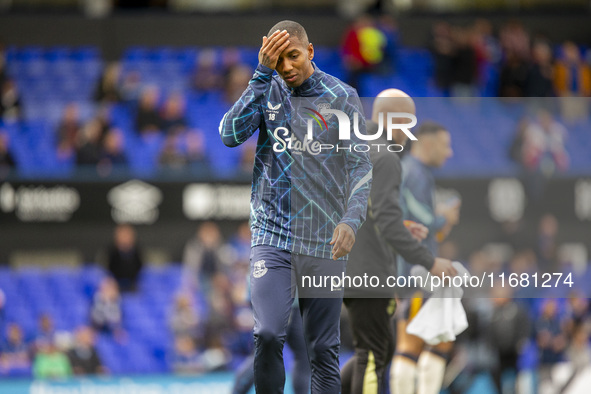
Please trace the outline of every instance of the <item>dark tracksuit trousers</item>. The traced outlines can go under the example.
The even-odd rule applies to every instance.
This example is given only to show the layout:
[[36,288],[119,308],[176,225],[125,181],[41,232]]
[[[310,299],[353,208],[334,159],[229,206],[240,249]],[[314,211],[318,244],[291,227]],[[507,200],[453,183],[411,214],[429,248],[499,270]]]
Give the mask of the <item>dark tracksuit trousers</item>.
[[[303,331],[302,320],[298,305],[292,306],[287,331],[286,341],[294,356],[294,360],[292,368],[292,387],[295,394],[309,394],[310,388],[310,366]],[[254,355],[247,358],[239,367],[232,392],[234,394],[248,394],[254,383]]]
[[[257,394],[283,393],[285,382],[285,372],[283,360],[283,348],[286,337],[286,330],[295,292],[295,285],[299,274],[304,272],[308,275],[341,275],[345,267],[345,262],[323,259],[300,255],[293,255],[289,252],[268,246],[255,246],[251,253],[251,299],[255,323],[254,330],[255,355],[254,362],[254,381]],[[299,295],[299,303],[307,349],[311,368],[311,393],[316,394],[340,393],[341,387],[339,364],[340,328],[339,324],[342,299],[342,290],[326,294],[322,288],[317,297],[309,297],[311,293],[298,287]]]

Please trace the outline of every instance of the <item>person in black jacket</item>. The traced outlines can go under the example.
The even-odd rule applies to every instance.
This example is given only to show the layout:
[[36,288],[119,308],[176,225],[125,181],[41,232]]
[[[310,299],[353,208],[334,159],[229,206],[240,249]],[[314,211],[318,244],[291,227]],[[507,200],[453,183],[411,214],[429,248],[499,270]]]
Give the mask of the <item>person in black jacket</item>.
[[77,329],[75,335],[75,342],[73,347],[68,351],[67,355],[72,366],[73,371],[75,375],[98,374],[102,374],[106,372],[106,370],[103,366],[99,355],[95,346],[95,333],[90,327],[82,326]]
[[116,227],[114,237],[114,243],[109,251],[108,264],[109,270],[119,285],[121,292],[131,291],[135,291],[138,278],[143,266],[143,261],[140,250],[137,244],[135,230],[129,225],[124,224]]
[[[377,276],[384,286],[356,286],[345,283],[345,296],[344,303],[347,308],[352,327],[355,354],[342,369],[342,393],[384,393],[383,378],[386,368],[394,353],[394,340],[391,319],[396,307],[393,288],[386,284],[386,278],[396,276],[396,255],[400,253],[407,261],[424,266],[433,275],[443,275],[452,276],[457,273],[449,260],[434,257],[430,251],[418,241],[427,235],[425,226],[414,224],[405,225],[402,211],[399,204],[399,190],[402,178],[402,171],[399,155],[383,147],[393,142],[401,146],[407,141],[407,135],[399,130],[395,130],[392,135],[393,141],[388,141],[384,135],[378,142],[382,144],[381,149],[374,149],[370,154],[373,170],[373,182],[371,188],[366,221],[358,231],[356,242],[351,252],[347,266],[347,277]],[[388,112],[409,113],[415,115],[415,106],[413,100],[404,92],[394,89],[387,89],[379,94],[374,103],[372,121],[367,123],[368,135],[375,134],[378,128],[379,117]],[[407,123],[409,119],[398,119],[398,124]],[[383,123],[385,129],[386,118]]]

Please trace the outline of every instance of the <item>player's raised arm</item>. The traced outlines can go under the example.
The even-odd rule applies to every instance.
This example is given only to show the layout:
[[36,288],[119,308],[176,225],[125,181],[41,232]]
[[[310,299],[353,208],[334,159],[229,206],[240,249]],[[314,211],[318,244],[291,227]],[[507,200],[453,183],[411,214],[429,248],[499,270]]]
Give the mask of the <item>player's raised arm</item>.
[[240,98],[230,109],[224,116],[220,122],[219,131],[222,141],[226,146],[233,147],[237,146],[245,142],[261,125],[263,121],[261,106],[265,105],[265,97],[269,91],[271,86],[272,76],[280,53],[289,43],[289,34],[277,31],[269,37],[263,37],[261,49],[259,53],[259,64],[248,86]]

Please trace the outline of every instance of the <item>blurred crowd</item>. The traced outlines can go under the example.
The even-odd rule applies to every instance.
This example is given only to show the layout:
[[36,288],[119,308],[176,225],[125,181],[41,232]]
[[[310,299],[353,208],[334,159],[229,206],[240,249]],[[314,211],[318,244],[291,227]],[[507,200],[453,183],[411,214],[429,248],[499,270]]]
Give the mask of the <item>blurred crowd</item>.
[[[497,238],[464,256],[455,240],[445,241],[440,248],[441,257],[464,262],[471,275],[479,277],[492,275],[498,279],[502,273],[506,279],[503,285],[496,279],[493,287],[488,283],[480,288],[467,290],[463,299],[469,323],[468,329],[459,335],[448,368],[449,375],[446,382],[451,393],[465,393],[478,376],[488,375],[500,393],[529,392],[563,392],[579,373],[591,365],[591,306],[587,297],[589,287],[583,278],[588,271],[586,256],[577,256],[564,247],[560,235],[560,226],[555,216],[551,214],[540,215],[537,230],[533,233],[527,231],[524,220],[505,222]],[[542,288],[542,281],[533,286],[534,274],[541,278],[551,278],[551,286]],[[561,366],[567,371],[566,377],[556,373]],[[507,281],[512,275],[520,279],[512,284]],[[527,277],[533,282],[527,284],[520,281]],[[564,275],[556,286],[558,272]],[[572,280],[572,287],[564,283]],[[568,272],[573,273],[569,280]],[[533,389],[537,385],[540,391]]]
[[[557,365],[567,365],[572,378],[591,363],[590,335],[591,323],[591,307],[580,286],[574,286],[561,294],[558,288],[544,289],[521,286],[486,286],[463,298],[471,328],[458,337],[457,346],[450,363],[460,372],[448,389],[453,393],[463,393],[479,375],[488,374],[498,387],[515,385],[517,376],[527,374],[545,386],[552,385],[558,390],[567,383],[563,380],[556,380],[552,372]],[[240,224],[234,233],[225,238],[217,222],[203,222],[188,239],[183,250],[181,280],[168,308],[167,323],[169,339],[167,360],[170,370],[181,374],[231,370],[236,361],[249,355],[252,350],[252,334],[253,320],[248,293],[250,231],[247,223]],[[0,356],[0,374],[6,375],[21,370],[31,370],[35,377],[44,378],[66,377],[75,374],[95,374],[108,373],[95,346],[96,334],[106,335],[121,344],[129,340],[124,323],[126,318],[122,304],[123,298],[151,290],[138,286],[145,264],[145,251],[133,227],[119,224],[114,230],[113,241],[106,254],[108,275],[98,285],[90,306],[87,325],[80,326],[74,333],[55,332],[51,315],[39,315],[38,330],[33,338],[26,338],[21,328],[13,322],[2,322],[3,297],[0,291],[0,325],[4,326]],[[465,262],[472,275],[491,274],[517,275],[538,273],[573,272],[572,282],[581,285],[587,264],[562,247],[559,222],[552,214],[540,216],[537,232],[528,234],[522,221],[504,223],[498,238],[465,256],[454,240],[445,241],[439,250],[442,257]],[[343,354],[352,348],[346,329],[349,325],[344,313],[342,342]]]
[[[112,63],[106,66],[105,71],[97,86],[94,99],[100,109],[94,117],[85,122],[81,121],[74,102],[66,108],[57,131],[60,156],[66,159],[75,155],[76,164],[98,166],[99,173],[108,171],[113,165],[127,164],[127,159],[124,153],[122,131],[110,124],[109,109],[114,105],[121,105],[131,113],[132,128],[138,138],[148,140],[160,136],[164,137],[158,160],[159,165],[164,168],[179,168],[188,165],[207,168],[208,161],[205,151],[204,132],[189,125],[186,97],[181,91],[172,91],[165,95],[157,85],[142,83],[139,73],[133,71],[123,74],[120,63]],[[191,77],[190,86],[194,91],[202,93],[222,91],[224,99],[230,104],[238,98],[246,87],[253,71],[239,62],[235,52],[231,50],[226,51],[221,67],[216,64],[215,52],[206,49],[198,55],[194,72]],[[106,167],[104,171],[99,170]]]
[[[492,74],[498,75],[497,84],[494,96],[503,97],[563,97],[567,96],[586,97],[591,96],[591,57],[588,50],[571,41],[552,43],[545,35],[531,33],[517,20],[511,20],[500,26],[496,32],[491,22],[485,19],[478,19],[470,24],[456,25],[443,21],[435,23],[432,27],[430,42],[425,45],[431,50],[434,65],[432,80],[445,96],[474,97],[480,95]],[[348,71],[348,82],[358,87],[359,75],[365,73],[387,74],[394,73],[400,40],[395,20],[388,16],[372,17],[365,14],[354,21],[344,35],[342,50],[344,64]]]
[[[241,62],[238,51],[233,48],[227,48],[218,62],[216,51],[208,49],[201,50],[194,62],[194,69],[190,74],[188,83],[189,91],[178,89],[165,92],[159,85],[144,81],[137,70],[128,70],[124,72],[119,61],[105,65],[103,74],[97,82],[94,94],[94,113],[91,117],[81,114],[80,103],[73,101],[65,105],[55,129],[55,148],[58,162],[71,162],[84,167],[96,167],[99,175],[108,176],[115,167],[126,167],[130,163],[125,143],[158,141],[161,146],[157,160],[161,168],[177,168],[188,166],[207,168],[209,162],[205,152],[205,139],[203,131],[192,126],[188,119],[187,94],[219,93],[226,104],[230,105],[240,97],[252,75],[253,70]],[[8,133],[2,129],[2,124],[22,120],[24,115],[21,96],[15,81],[8,76],[6,70],[6,48],[0,44],[0,169],[14,167],[15,161],[9,149]],[[112,121],[113,107],[117,107],[130,116],[129,135]],[[251,154],[245,154],[247,161]]]
[[60,379],[69,377],[74,375],[103,374],[108,372],[102,363],[95,346],[95,330],[87,324],[79,327],[73,332],[55,331],[53,319],[49,314],[43,314],[39,317],[36,335],[32,338],[27,338],[18,323],[10,322],[6,324],[0,344],[0,376],[33,376],[40,379]]
[[[83,119],[76,101],[66,105],[55,131],[55,142],[58,159],[86,166],[97,166],[99,174],[109,174],[113,167],[130,163],[125,145],[133,136],[148,142],[156,136],[163,137],[157,163],[163,168],[177,168],[192,165],[205,169],[213,159],[205,153],[210,133],[194,127],[187,105],[187,94],[219,94],[228,106],[239,97],[247,85],[253,70],[242,62],[238,50],[227,47],[219,57],[213,49],[199,50],[187,82],[188,90],[163,92],[158,86],[145,81],[137,70],[125,70],[118,62],[106,64],[95,90],[96,113]],[[581,118],[589,114],[586,102],[575,98],[591,96],[591,57],[587,49],[570,41],[555,44],[543,35],[530,32],[517,20],[511,20],[495,29],[487,19],[477,19],[472,24],[455,25],[442,21],[432,25],[431,40],[424,45],[431,50],[433,68],[430,81],[409,81],[415,83],[428,83],[444,96],[477,96],[485,94],[501,97],[561,97],[561,114],[566,118]],[[396,76],[400,55],[400,35],[395,19],[386,14],[378,17],[363,15],[352,22],[343,37],[340,57],[348,82],[357,87],[362,84],[364,75]],[[6,73],[6,49],[0,45],[0,113],[5,122],[21,118],[23,114],[23,102],[17,85]],[[110,111],[111,105],[122,105],[130,112],[132,137],[125,136],[126,131],[113,124]],[[10,168],[16,163],[9,149],[10,141],[0,125],[0,168]],[[248,166],[251,155],[245,153],[240,165]]]
[[[250,307],[247,284],[250,249],[250,230],[247,223],[241,224],[230,238],[224,239],[218,225],[212,221],[201,224],[194,235],[188,239],[183,252],[181,281],[168,308],[167,331],[160,336],[168,343],[167,364],[169,369],[178,373],[199,373],[229,369],[231,361],[250,355],[252,349],[252,328],[254,323]],[[126,344],[130,339],[125,327],[126,318],[122,299],[150,290],[137,286],[145,265],[145,251],[138,239],[134,228],[126,224],[115,227],[112,243],[106,251],[106,268],[108,275],[99,282],[90,302],[87,324],[79,327],[73,332],[55,331],[51,314],[41,314],[36,333],[31,337],[25,336],[23,329],[15,322],[5,322],[3,316],[5,297],[0,288],[0,376],[33,376],[37,378],[63,378],[74,375],[108,373],[95,346],[96,336],[100,334],[119,344]]]
[[510,158],[516,163],[520,165],[523,171],[521,177],[531,206],[535,209],[544,199],[548,179],[552,178],[555,174],[565,172],[569,166],[570,158],[565,145],[568,135],[567,128],[557,120],[550,110],[540,109],[532,116],[526,116],[519,123],[508,153]]
[[[232,357],[243,357],[250,353],[252,346],[252,334],[253,320],[249,302],[247,281],[249,270],[250,240],[250,230],[247,223],[241,224],[230,238],[225,240],[218,225],[214,222],[204,222],[199,226],[194,235],[188,239],[182,253],[182,269],[181,280],[170,308],[168,327],[172,336],[172,350],[168,357],[170,369],[179,373],[200,373],[228,368]],[[138,283],[144,263],[144,251],[137,239],[135,230],[130,225],[120,225],[115,229],[113,243],[108,252],[108,269],[111,275],[102,282],[95,296],[91,311],[92,326],[99,331],[110,333],[118,340],[125,341],[126,335],[122,324],[121,295],[139,292]]]

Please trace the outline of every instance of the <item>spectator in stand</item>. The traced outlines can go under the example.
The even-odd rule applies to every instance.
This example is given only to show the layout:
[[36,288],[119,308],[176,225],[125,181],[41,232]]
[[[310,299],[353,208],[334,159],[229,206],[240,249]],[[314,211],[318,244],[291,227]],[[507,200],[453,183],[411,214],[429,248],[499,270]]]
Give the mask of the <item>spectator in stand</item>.
[[347,82],[355,88],[359,88],[360,77],[364,74],[376,72],[384,59],[387,45],[387,38],[383,32],[377,28],[372,18],[368,15],[362,15],[354,21],[352,25],[345,34],[342,48],[344,65],[348,72]]
[[183,336],[175,337],[174,342],[174,352],[171,364],[173,371],[177,374],[192,374],[205,372],[200,356],[193,338],[184,334]]
[[530,97],[553,97],[554,93],[552,75],[553,75],[552,62],[552,52],[548,43],[544,41],[536,41],[533,46],[532,51],[532,64],[527,76],[525,87],[525,96]]
[[128,163],[123,151],[123,137],[121,131],[116,128],[111,128],[105,135],[102,146],[100,158],[100,166],[114,166]]
[[137,242],[137,236],[134,228],[127,224],[122,224],[115,227],[113,243],[109,251],[108,264],[109,270],[117,282],[121,292],[136,291],[138,278],[143,266],[143,261],[142,252]]
[[108,130],[112,128],[113,126],[111,118],[111,110],[109,106],[103,105],[105,106],[100,106],[97,110],[93,119],[99,123],[101,131],[100,134],[100,141],[103,141]]
[[202,133],[198,130],[191,130],[181,135],[171,135],[167,136],[159,158],[160,165],[171,168],[181,168],[187,165],[194,165],[198,167],[207,166],[207,162],[203,143],[204,139]]
[[181,150],[179,146],[180,136],[175,134],[166,136],[163,147],[158,160],[160,165],[164,167],[170,168],[177,169],[183,168],[188,162],[186,155]]
[[529,69],[528,63],[521,57],[511,52],[506,54],[504,61],[502,62],[499,80],[499,97],[523,97],[525,93]]
[[492,300],[494,308],[488,329],[490,345],[496,351],[498,359],[498,363],[493,373],[493,379],[499,393],[503,393],[503,375],[508,373],[512,375],[512,389],[507,392],[515,392],[515,385],[518,368],[518,359],[530,335],[531,327],[529,316],[527,311],[520,305],[512,299],[511,288],[507,287],[496,286],[491,289],[493,298]]
[[563,119],[567,121],[574,121],[585,120],[589,115],[589,101],[579,97],[591,97],[591,66],[583,61],[579,48],[573,42],[567,41],[561,47],[561,55],[554,67],[554,85],[557,95],[562,98],[559,102]]
[[505,24],[499,32],[501,48],[506,57],[510,55],[526,61],[530,59],[530,38],[528,33],[521,23],[515,20],[512,20]]
[[[206,323],[203,341],[203,347],[204,351],[202,357],[204,368],[209,371],[220,370],[225,368],[230,359],[230,353],[227,346],[234,341],[239,340],[236,334],[235,307],[233,297],[234,286],[223,272],[217,272],[212,276],[210,289],[207,293],[209,309],[209,315]],[[253,331],[249,330],[251,336]]]
[[567,41],[561,47],[562,56],[557,61],[554,67],[554,73],[555,77],[554,81],[556,92],[561,96],[570,96],[587,97],[591,96],[591,67],[583,61],[579,48],[573,42]]
[[563,322],[558,313],[557,299],[545,299],[542,305],[541,314],[535,324],[535,337],[539,350],[539,387],[555,389],[552,379],[552,370],[557,363],[563,361],[565,351],[568,345],[568,337]]
[[120,224],[115,229],[113,237],[113,244],[109,251],[109,270],[117,282],[118,286],[123,292],[136,290],[138,278],[144,264],[141,249],[138,245],[137,240],[137,236],[134,228],[127,224]]
[[235,336],[234,327],[234,305],[232,292],[233,285],[225,274],[218,272],[212,277],[211,286],[211,290],[207,293],[209,308],[210,310],[205,330],[205,339],[207,347],[211,347],[213,342],[217,343],[218,339],[223,343],[227,343],[231,337]]
[[202,92],[214,92],[220,89],[223,83],[223,75],[216,63],[217,63],[216,54],[215,50],[211,49],[203,49],[198,55],[195,69],[192,78],[192,85],[195,90]]
[[223,49],[222,48],[221,57],[221,66],[224,73],[223,78],[227,78],[228,74],[227,74],[233,67],[237,66],[242,65],[241,55],[237,48],[233,47],[228,47]]
[[185,134],[185,142],[186,154],[189,164],[198,167],[207,167],[209,164],[206,156],[205,145],[205,139],[201,130],[195,129]]
[[242,62],[240,53],[234,46],[223,50],[221,55],[222,57],[222,63],[221,67],[222,73],[222,83],[221,87],[223,90],[224,98],[228,103],[232,103],[239,99],[243,92],[247,87],[253,72],[252,68]]
[[441,21],[434,24],[432,30],[431,44],[430,45],[434,60],[435,69],[434,73],[436,86],[441,89],[445,95],[449,95],[453,77],[453,62],[455,50],[455,44],[452,32],[452,28],[447,22]]
[[120,86],[121,68],[120,64],[116,62],[112,62],[106,66],[105,70],[98,83],[94,97],[96,102],[109,104],[119,102],[122,98],[121,90]]
[[58,158],[62,159],[66,159],[72,156],[75,152],[79,137],[80,127],[80,122],[78,105],[72,102],[65,107],[62,118],[57,130],[58,141]]
[[72,375],[72,368],[69,360],[65,353],[58,349],[55,343],[54,343],[43,340],[38,342],[38,352],[36,353],[33,365],[33,376],[37,379],[61,379],[69,377]]
[[156,86],[148,86],[142,90],[139,100],[135,123],[135,128],[141,135],[145,135],[155,133],[161,131],[163,126],[162,119],[158,108],[160,92]]
[[473,39],[471,30],[461,27],[456,27],[453,29],[454,51],[452,61],[452,67],[453,67],[451,92],[452,96],[461,97],[472,97],[477,95],[476,87],[478,67],[477,60],[477,55],[473,45]]
[[195,235],[186,243],[183,254],[183,278],[186,282],[184,285],[190,289],[199,289],[205,294],[209,293],[212,279],[214,275],[222,270],[223,266],[227,265],[227,258],[223,249],[223,239],[218,225],[214,222],[204,222],[197,230]]
[[123,338],[122,320],[121,299],[117,282],[110,278],[104,278],[100,284],[98,291],[95,293],[91,309],[91,318],[92,326],[99,331],[115,335],[116,338],[121,339]]
[[480,82],[486,82],[484,72],[488,64],[497,66],[501,59],[501,49],[498,41],[493,34],[493,28],[491,22],[485,19],[478,19],[474,22],[473,29],[473,44],[476,54],[478,69],[478,77]]
[[198,337],[200,328],[198,315],[195,310],[191,297],[187,293],[182,293],[176,297],[174,309],[170,319],[170,326],[175,338],[183,336],[187,336],[194,339]]
[[591,321],[591,305],[588,298],[586,298],[584,294],[580,292],[573,292],[568,299],[568,315],[569,313],[568,330],[569,334],[571,337],[575,335],[574,331],[575,331],[577,326],[583,325],[588,326]]
[[233,103],[238,100],[248,85],[249,82],[252,77],[252,71],[250,67],[242,64],[238,64],[230,68],[228,72],[227,77],[224,82],[224,98],[227,103]]
[[162,128],[168,135],[176,135],[185,131],[187,127],[187,121],[185,115],[186,110],[184,98],[180,93],[174,93],[169,95],[163,106],[162,115]]
[[131,71],[124,74],[120,87],[120,94],[122,102],[128,104],[136,104],[140,98],[142,90],[141,79],[141,74],[137,71]]
[[95,347],[95,333],[90,327],[82,326],[77,329],[75,335],[75,341],[73,346],[67,353],[74,375],[83,375],[92,374],[94,375],[106,373],[106,369],[102,364],[100,357]]
[[12,323],[7,326],[7,332],[6,341],[0,349],[0,376],[5,376],[26,375],[30,371],[31,363],[29,351],[28,347],[24,340],[23,332],[19,325]]
[[500,41],[504,56],[501,67],[499,86],[499,97],[523,97],[525,94],[526,83],[529,70],[530,54],[530,43],[529,35],[520,23],[516,21],[511,21],[501,28],[500,35]]
[[101,141],[102,129],[100,121],[97,119],[92,119],[85,124],[81,131],[77,152],[77,165],[96,165],[99,163],[101,156]]
[[535,204],[542,200],[545,192],[546,180],[559,171],[564,172],[568,167],[569,159],[565,147],[565,141],[567,137],[567,131],[564,126],[557,122],[554,118],[551,113],[545,110],[540,110],[536,122],[529,122],[525,128],[522,149],[522,155],[523,165],[527,172],[526,185],[529,196]]
[[189,336],[181,336],[174,339],[174,353],[171,362],[173,371],[178,374],[191,374],[213,372],[224,368],[229,361],[230,357],[228,353],[222,348],[216,345],[206,349],[200,352],[196,345],[195,341]]
[[36,343],[42,341],[50,343],[55,343],[56,332],[55,332],[53,320],[50,315],[44,313],[40,316],[39,321],[39,330],[35,340]]
[[14,80],[10,79],[5,79],[4,82],[0,82],[0,118],[6,122],[11,121],[16,121],[20,119],[22,110],[21,106],[22,104],[21,98]]
[[231,354],[223,344],[223,342],[220,333],[212,333],[212,335],[208,337],[206,344],[206,348],[201,356],[201,362],[205,371],[210,372],[228,370],[230,359],[231,361]]

